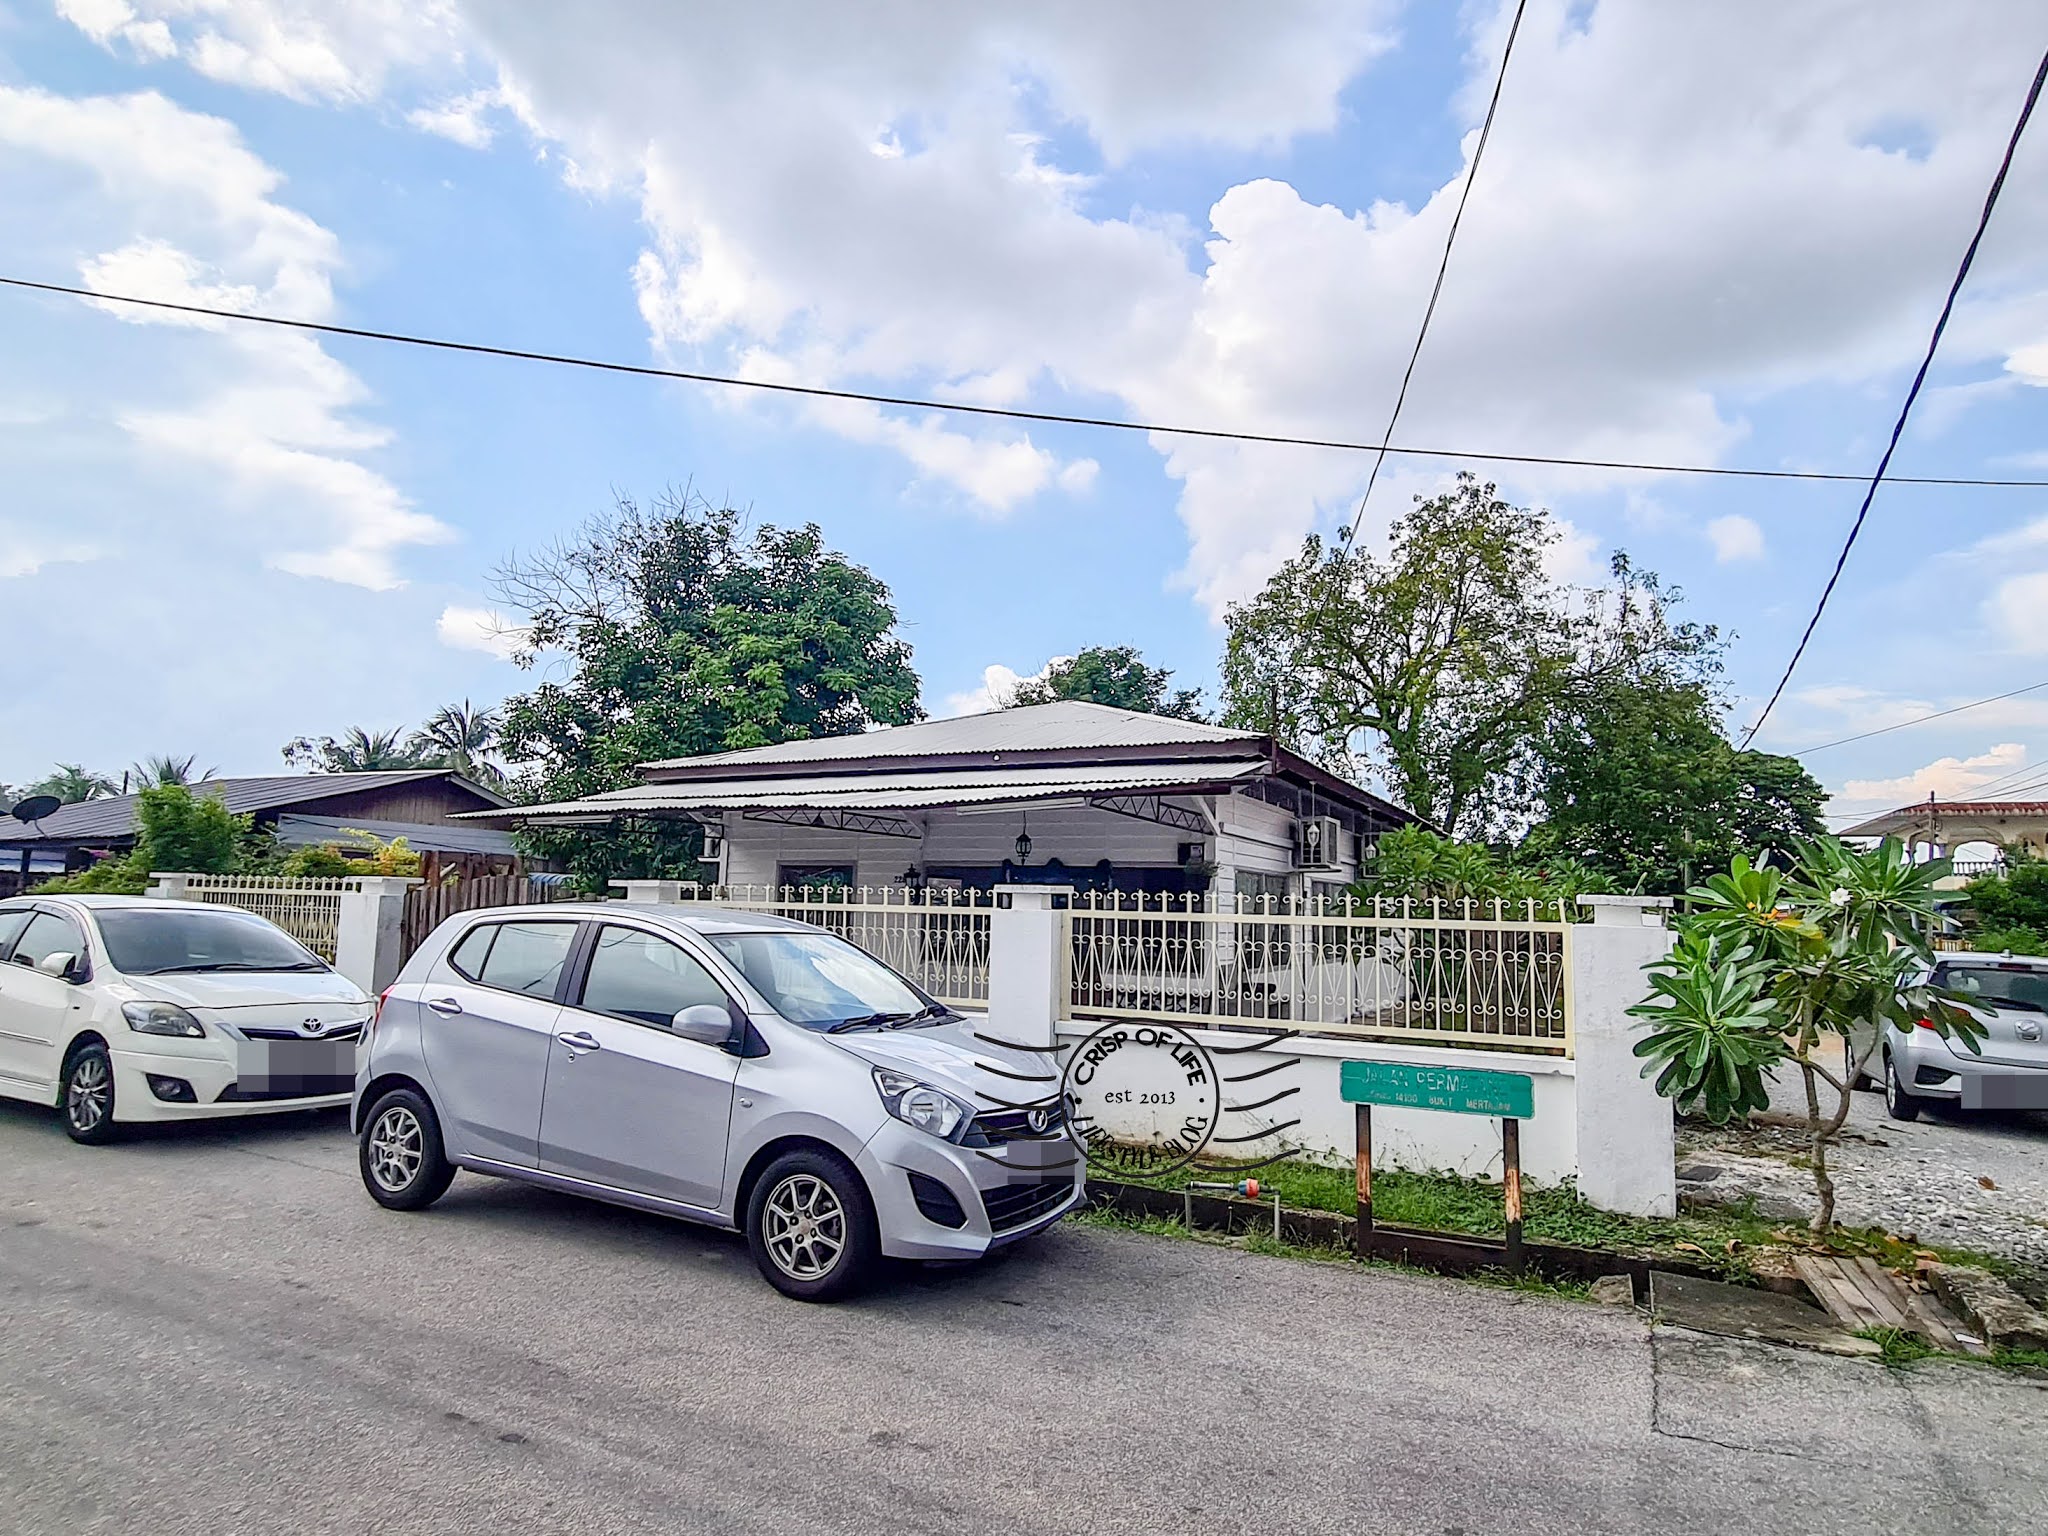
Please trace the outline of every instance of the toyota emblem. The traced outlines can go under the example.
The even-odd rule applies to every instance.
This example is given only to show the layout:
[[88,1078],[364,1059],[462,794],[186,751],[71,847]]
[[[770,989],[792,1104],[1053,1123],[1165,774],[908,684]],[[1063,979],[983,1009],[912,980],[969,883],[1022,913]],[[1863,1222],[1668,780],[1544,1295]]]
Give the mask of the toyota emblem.
[[324,1021],[318,1018],[308,1018],[303,1021],[303,1028],[307,1034],[318,1035],[322,1033],[326,1027]]
[[1042,1135],[1046,1133],[1052,1122],[1052,1112],[1044,1108],[1034,1108],[1027,1112],[1026,1119],[1030,1130],[1035,1134]]

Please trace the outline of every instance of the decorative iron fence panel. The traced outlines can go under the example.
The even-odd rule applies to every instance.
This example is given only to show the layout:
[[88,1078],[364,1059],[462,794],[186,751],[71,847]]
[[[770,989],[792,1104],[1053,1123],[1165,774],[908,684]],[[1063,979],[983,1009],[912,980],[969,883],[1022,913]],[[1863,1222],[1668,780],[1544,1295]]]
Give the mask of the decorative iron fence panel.
[[339,914],[343,893],[355,888],[356,882],[347,878],[313,879],[194,873],[183,877],[185,899],[242,908],[271,921],[330,964],[335,961]]
[[1317,1034],[1571,1054],[1570,925],[1559,908],[1528,902],[1352,902],[1343,900],[1157,896],[1104,893],[1075,896],[1068,918],[1071,935],[1069,1001],[1075,1015],[1100,1018],[1154,1018],[1187,1024],[1284,1027]]
[[689,898],[707,904],[768,913],[812,924],[843,937],[916,982],[935,999],[957,1006],[979,1006],[987,1002],[991,897],[983,892],[930,890],[921,892],[902,888],[716,886],[698,888]]

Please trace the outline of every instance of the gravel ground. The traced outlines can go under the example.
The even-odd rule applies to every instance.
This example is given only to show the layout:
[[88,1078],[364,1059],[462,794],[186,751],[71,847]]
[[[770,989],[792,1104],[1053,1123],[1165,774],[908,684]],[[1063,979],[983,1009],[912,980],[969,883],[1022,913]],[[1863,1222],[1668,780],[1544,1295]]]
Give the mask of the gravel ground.
[[[1841,1143],[1830,1150],[1829,1165],[1837,1187],[1837,1219],[1852,1226],[1878,1225],[1900,1234],[2012,1258],[2048,1275],[2048,1112],[1978,1113],[1926,1111],[1917,1123],[1901,1123],[1886,1116],[1881,1092],[1858,1092]],[[1785,1215],[1812,1209],[1811,1173],[1785,1159],[1806,1153],[1804,1132],[1766,1126],[1734,1131],[1681,1125],[1679,1139],[1680,1175],[1702,1165],[1722,1170],[1706,1187],[1751,1189],[1765,1202],[1783,1201]],[[1803,1116],[1805,1108],[1802,1082],[1796,1072],[1784,1074],[1773,1086],[1773,1108]]]

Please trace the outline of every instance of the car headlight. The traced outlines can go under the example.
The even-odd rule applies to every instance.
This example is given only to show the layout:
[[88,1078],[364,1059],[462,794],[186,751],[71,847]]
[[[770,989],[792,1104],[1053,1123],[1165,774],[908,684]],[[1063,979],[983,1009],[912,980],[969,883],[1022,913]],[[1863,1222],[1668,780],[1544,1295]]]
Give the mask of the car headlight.
[[877,1067],[872,1074],[884,1105],[891,1115],[916,1128],[949,1141],[969,1117],[969,1111],[949,1095],[907,1076]]
[[122,1005],[122,1014],[131,1030],[147,1034],[187,1038],[204,1038],[205,1030],[198,1020],[187,1010],[171,1002],[128,1002]]

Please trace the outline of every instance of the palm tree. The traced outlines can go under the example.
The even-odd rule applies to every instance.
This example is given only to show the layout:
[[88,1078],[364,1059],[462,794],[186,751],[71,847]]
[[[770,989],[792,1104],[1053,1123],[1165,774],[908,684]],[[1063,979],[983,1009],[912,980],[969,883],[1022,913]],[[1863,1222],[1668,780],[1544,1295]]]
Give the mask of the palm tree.
[[434,713],[410,738],[406,746],[420,764],[449,768],[469,778],[488,783],[503,781],[502,769],[487,760],[486,754],[497,744],[500,717],[491,708],[477,709],[465,698],[460,704],[445,706]]
[[194,773],[196,755],[188,755],[182,758],[162,754],[147,756],[129,770],[128,783],[137,789],[193,784],[211,779],[218,770],[211,768],[201,773]]
[[86,770],[80,764],[60,764],[52,773],[30,787],[28,793],[53,795],[65,804],[77,803],[118,793],[116,783],[106,776]]
[[353,726],[324,754],[326,770],[332,772],[357,772],[402,769],[419,766],[418,760],[409,747],[402,742],[400,729],[372,732]]

